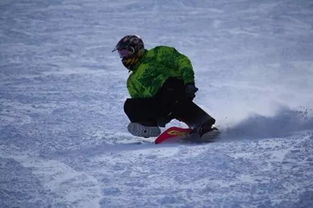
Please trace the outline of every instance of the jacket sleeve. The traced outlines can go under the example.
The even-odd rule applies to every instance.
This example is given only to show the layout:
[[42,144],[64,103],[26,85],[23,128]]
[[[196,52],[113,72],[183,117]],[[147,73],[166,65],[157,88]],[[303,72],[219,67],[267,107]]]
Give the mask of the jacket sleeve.
[[186,56],[182,54],[175,50],[177,54],[176,55],[176,63],[179,71],[184,81],[184,84],[192,83],[196,82],[194,80],[194,73],[192,65],[190,59]]
[[142,84],[139,80],[135,79],[132,79],[133,74],[132,76],[131,74],[127,81],[127,85],[128,91],[131,97],[134,98],[147,97],[151,97],[152,95],[148,88],[142,85]]

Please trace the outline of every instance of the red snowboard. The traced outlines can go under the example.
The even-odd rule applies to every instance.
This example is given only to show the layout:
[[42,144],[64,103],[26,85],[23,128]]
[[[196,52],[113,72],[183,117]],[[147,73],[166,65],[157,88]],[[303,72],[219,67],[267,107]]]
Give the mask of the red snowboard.
[[170,127],[157,137],[155,141],[155,144],[158,144],[167,141],[167,142],[173,140],[177,139],[181,139],[187,136],[192,130],[193,129],[186,128],[174,127]]

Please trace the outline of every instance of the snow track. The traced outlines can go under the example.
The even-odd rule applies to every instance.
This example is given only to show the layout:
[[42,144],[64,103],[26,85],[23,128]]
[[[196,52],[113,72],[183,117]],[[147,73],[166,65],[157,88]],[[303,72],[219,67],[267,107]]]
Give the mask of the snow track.
[[[10,149],[1,146],[0,151],[0,161],[3,162],[7,160],[11,160],[20,164],[25,169],[31,170],[33,176],[39,179],[41,185],[44,190],[52,195],[54,201],[50,202],[52,206],[57,207],[61,206],[68,207],[100,207],[99,202],[101,198],[101,190],[96,179],[90,176],[75,170],[65,164],[55,160],[48,160],[37,156],[33,156],[29,153],[25,153]],[[27,199],[26,197],[24,204],[18,206],[27,207],[33,203],[36,204],[35,202],[30,202],[34,199]],[[8,201],[4,200],[2,205],[10,207],[15,205],[16,201]],[[41,196],[47,197],[44,194],[38,193],[39,195],[35,197],[37,201],[41,202]],[[14,175],[7,175],[6,181],[14,179]],[[30,185],[34,181],[24,181],[24,185]],[[21,198],[23,198],[23,193],[19,193]],[[20,171],[16,170],[12,169],[9,171]],[[44,204],[40,206],[45,206],[48,204]],[[3,194],[2,197],[6,198]],[[25,190],[26,192],[31,190]]]

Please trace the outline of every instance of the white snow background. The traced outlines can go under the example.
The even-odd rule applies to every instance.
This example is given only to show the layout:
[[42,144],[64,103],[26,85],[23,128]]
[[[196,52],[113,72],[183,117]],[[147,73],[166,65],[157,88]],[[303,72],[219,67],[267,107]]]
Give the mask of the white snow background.
[[[101,207],[258,207],[306,208],[313,207],[313,38],[313,1],[309,0],[151,0],[55,0],[51,1],[35,0],[0,0],[0,208],[55,207],[59,208],[82,207],[94,208]],[[118,40],[126,34],[139,34],[144,40],[147,48],[163,45],[172,46],[192,59],[199,90],[195,101],[217,119],[217,125],[223,133],[216,142],[203,144],[181,143],[155,145],[130,135],[126,128],[128,120],[123,111],[123,104],[128,95],[126,88],[127,71],[123,67],[117,54],[111,52]],[[183,125],[174,121],[171,125]]]

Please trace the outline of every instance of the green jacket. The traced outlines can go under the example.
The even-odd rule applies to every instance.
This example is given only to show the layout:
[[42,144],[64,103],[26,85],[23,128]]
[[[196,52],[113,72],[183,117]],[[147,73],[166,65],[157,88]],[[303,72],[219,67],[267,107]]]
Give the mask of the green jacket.
[[129,77],[127,81],[127,86],[129,93],[132,98],[146,98],[153,97],[158,91],[162,86],[167,79],[171,77],[179,78],[183,80],[185,84],[194,82],[194,72],[190,60],[184,55],[180,53],[174,48],[163,46],[159,46],[152,49],[145,51],[144,55],[140,59],[136,65],[132,68],[132,72]]

